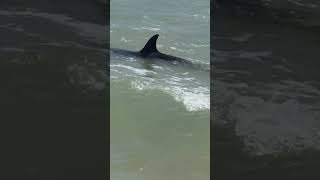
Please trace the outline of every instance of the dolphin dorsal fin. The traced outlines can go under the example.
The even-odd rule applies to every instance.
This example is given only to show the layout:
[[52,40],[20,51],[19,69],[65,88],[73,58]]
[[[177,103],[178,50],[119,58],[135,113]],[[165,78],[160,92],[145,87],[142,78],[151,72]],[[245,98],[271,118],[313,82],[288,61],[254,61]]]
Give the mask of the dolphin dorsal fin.
[[159,35],[157,34],[153,36],[148,40],[148,41],[142,50],[140,50],[141,55],[143,56],[147,56],[152,53],[158,52],[156,45],[157,41]]

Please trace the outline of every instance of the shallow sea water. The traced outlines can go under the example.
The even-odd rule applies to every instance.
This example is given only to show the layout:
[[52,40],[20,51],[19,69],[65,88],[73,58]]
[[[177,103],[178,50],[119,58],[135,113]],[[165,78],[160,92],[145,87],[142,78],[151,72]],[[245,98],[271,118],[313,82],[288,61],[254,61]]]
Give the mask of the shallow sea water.
[[111,179],[182,179],[186,180],[201,179],[209,179],[209,168],[210,158],[209,145],[210,93],[209,84],[210,80],[209,73],[209,55],[210,42],[209,37],[210,33],[209,28],[209,1],[205,0],[193,2],[183,0],[177,1],[137,1],[119,0],[110,2],[111,13],[110,26],[111,48],[118,48],[132,50],[140,50],[152,35],[159,34],[157,46],[161,52],[184,58],[200,65],[202,68],[191,68],[160,61],[151,62],[146,59],[133,58],[111,53],[110,65],[111,81]]

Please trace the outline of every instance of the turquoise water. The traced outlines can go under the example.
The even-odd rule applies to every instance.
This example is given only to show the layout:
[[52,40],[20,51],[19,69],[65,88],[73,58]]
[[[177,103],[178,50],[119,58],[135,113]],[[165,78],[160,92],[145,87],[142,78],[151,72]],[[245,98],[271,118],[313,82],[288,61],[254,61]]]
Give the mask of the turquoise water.
[[209,36],[209,0],[203,0],[195,2],[182,0],[176,1],[139,1],[117,0],[111,2],[111,18],[110,27],[111,47],[132,50],[140,50],[152,35],[159,34],[157,47],[161,52],[184,58],[201,65],[205,69],[194,69],[164,62],[152,62],[134,57],[127,57],[111,53],[111,179],[173,179],[180,180],[209,179],[209,118],[210,97],[209,82]]

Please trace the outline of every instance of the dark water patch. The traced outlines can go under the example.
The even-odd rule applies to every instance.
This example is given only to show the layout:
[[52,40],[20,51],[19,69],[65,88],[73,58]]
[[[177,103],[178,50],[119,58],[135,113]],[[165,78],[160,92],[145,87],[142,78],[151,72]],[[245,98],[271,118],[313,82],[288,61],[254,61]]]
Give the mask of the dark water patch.
[[50,14],[46,12],[34,10],[20,11],[14,11],[0,10],[0,21],[1,19],[0,31],[3,35],[1,43],[3,47],[26,46],[41,43],[75,43],[98,48],[106,48],[107,46],[106,41],[107,37],[104,33],[107,28],[107,26],[100,25],[92,23],[86,23],[82,21],[77,21],[73,18],[62,14]]
[[33,9],[41,10],[41,11],[49,13],[62,14],[70,16],[75,18],[81,21],[90,22],[98,24],[107,24],[107,17],[106,12],[108,4],[103,4],[99,3],[99,0],[70,0],[66,1],[58,0],[45,0],[41,1],[33,0],[28,1],[18,0],[4,0],[0,2],[1,9],[12,11],[23,11]]
[[254,156],[249,155],[243,145],[243,140],[239,137],[235,137],[231,127],[225,126],[221,126],[217,125],[212,128],[214,141],[213,142],[214,151],[213,160],[214,158],[213,169],[214,177],[218,179],[260,179],[292,179],[313,178],[315,179],[320,177],[317,168],[320,164],[320,152],[313,149],[309,149],[298,152],[289,152],[284,149],[282,153],[268,155]]
[[271,23],[275,23],[285,25],[289,25],[293,27],[304,28],[318,32],[320,29],[320,25],[318,21],[320,14],[320,6],[319,2],[312,0],[304,0],[300,1],[290,0],[269,0],[271,1],[257,0],[248,1],[242,0],[229,0],[225,1],[215,0],[215,11],[220,12],[218,11],[237,17],[244,17],[249,18],[252,20],[260,20]]
[[[105,135],[98,135],[97,129],[106,124],[103,120],[107,117],[100,112],[105,112],[105,94],[104,85],[105,73],[97,75],[98,65],[93,66],[87,63],[84,57],[90,60],[104,58],[104,54],[98,54],[94,52],[83,51],[75,48],[61,48],[47,47],[46,52],[42,47],[35,50],[25,49],[23,52],[13,52],[1,53],[0,58],[0,78],[1,86],[0,91],[1,101],[0,105],[1,117],[1,134],[8,139],[3,142],[1,157],[7,168],[12,170],[18,166],[22,168],[30,167],[30,173],[27,168],[25,176],[39,177],[42,173],[43,177],[52,176],[63,178],[66,173],[64,169],[69,167],[78,168],[89,167],[91,163],[99,166],[99,162],[93,156],[84,156],[83,154],[92,152],[91,147],[102,147]],[[70,71],[69,67],[77,64],[87,71]],[[95,83],[84,83],[84,79],[90,76],[95,77]],[[103,84],[102,88],[94,88],[97,82]],[[79,173],[69,171],[70,176],[74,176]],[[22,171],[18,169],[14,174],[21,175]],[[104,148],[96,148],[96,153]],[[16,146],[15,151],[7,152]],[[89,169],[87,175],[93,176]],[[97,175],[102,171],[96,170]],[[98,141],[92,141],[93,137]],[[80,148],[75,151],[74,147]],[[15,156],[10,156],[12,152]],[[99,140],[98,137],[104,138]],[[103,68],[99,68],[103,72]],[[22,144],[26,144],[19,148]]]
[[0,151],[1,167],[1,175],[8,174],[8,179],[15,177],[14,179],[66,179],[97,179],[102,176],[106,177],[107,170],[106,165],[106,124],[108,108],[106,102],[108,98],[105,87],[106,79],[106,54],[103,50],[109,43],[103,43],[108,37],[100,38],[102,34],[94,30],[106,28],[104,18],[103,11],[99,11],[99,6],[95,6],[93,1],[58,1],[1,1],[0,20],[1,45],[0,52],[0,78],[1,86],[0,91],[1,137],[2,147]]
[[[316,168],[319,164],[319,110],[319,73],[317,69],[319,65],[318,57],[319,41],[317,26],[308,26],[301,24],[300,19],[303,15],[308,21],[318,17],[316,12],[312,12],[305,8],[292,15],[286,13],[286,7],[273,5],[258,13],[250,13],[255,6],[250,7],[245,3],[231,7],[227,4],[217,9],[214,18],[214,33],[213,37],[214,47],[211,52],[212,60],[211,84],[214,90],[212,96],[213,150],[214,178],[221,179],[285,179],[320,178]],[[257,9],[265,7],[257,6]],[[223,11],[225,7],[229,11]],[[278,15],[273,13],[278,11]],[[246,5],[249,9],[244,8]]]

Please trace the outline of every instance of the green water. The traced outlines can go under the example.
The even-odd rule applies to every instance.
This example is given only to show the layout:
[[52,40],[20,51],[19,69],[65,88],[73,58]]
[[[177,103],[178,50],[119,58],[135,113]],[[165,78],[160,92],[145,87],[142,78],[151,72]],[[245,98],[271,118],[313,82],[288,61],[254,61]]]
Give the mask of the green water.
[[111,94],[111,175],[111,179],[191,179],[209,179],[209,138],[208,121],[209,117],[207,112],[186,113],[183,106],[175,101],[168,95],[160,91],[145,91],[141,92],[132,90],[127,90],[127,82],[112,83]]
[[[209,144],[209,109],[210,105],[209,100],[210,96],[209,83],[209,71],[196,70],[165,63],[158,63],[145,66],[146,60],[130,57],[121,57],[111,54],[111,61],[111,176],[111,180],[134,179],[151,179],[156,180],[165,179],[180,180],[209,179],[210,175],[209,161],[210,157]],[[209,1],[205,0],[194,2],[184,0],[174,1],[148,1],[144,0],[138,1],[116,0],[111,2],[111,20],[110,25],[111,47],[134,50],[139,50],[153,34],[159,34],[158,49],[162,52],[185,58],[193,62],[208,66],[209,58]]]

